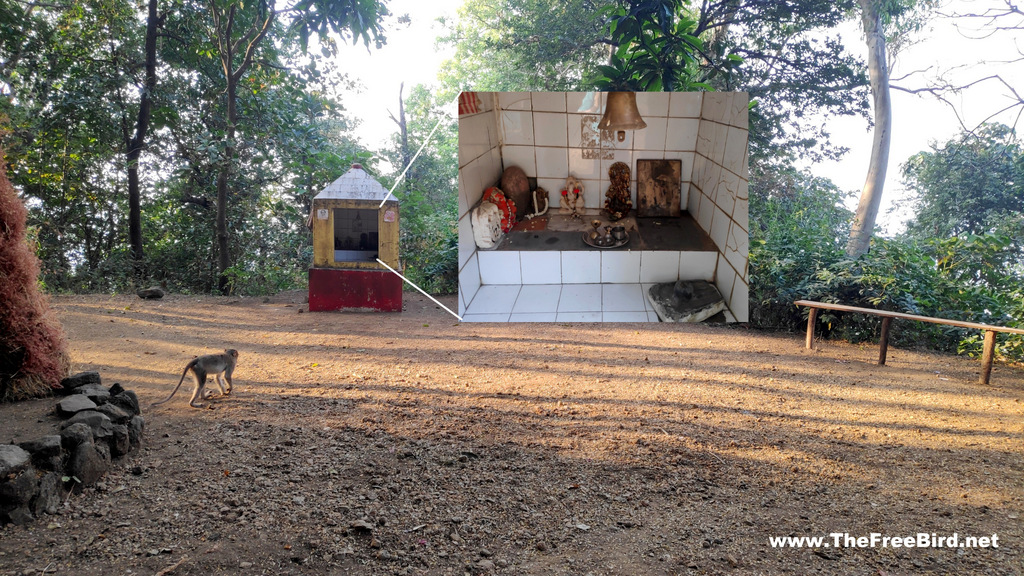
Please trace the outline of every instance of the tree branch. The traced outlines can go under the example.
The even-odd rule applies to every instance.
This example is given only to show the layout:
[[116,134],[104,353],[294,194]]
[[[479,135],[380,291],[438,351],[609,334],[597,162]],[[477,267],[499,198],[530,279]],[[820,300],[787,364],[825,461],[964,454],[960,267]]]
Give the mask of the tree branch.
[[182,202],[185,203],[189,203],[197,205],[205,209],[209,209],[211,206],[210,200],[204,197],[198,197],[186,192],[183,193]]
[[258,45],[267,34],[275,18],[276,13],[264,3],[260,4],[268,11],[262,27],[256,35],[248,44],[241,63],[238,68],[233,74],[235,81],[239,81],[244,74],[251,65],[254,53]]
[[[911,89],[893,85],[892,88],[906,93],[915,94],[928,93],[949,107],[954,113],[963,131],[973,134],[983,125],[1003,113],[1019,107],[1021,111],[1014,122],[1014,128],[1020,122],[1021,116],[1024,112],[1024,98],[1004,79],[998,75],[991,75],[960,86],[936,86]],[[968,127],[957,106],[946,97],[946,93],[956,93],[990,80],[996,80],[1004,86],[1017,100],[992,113],[973,127]]]

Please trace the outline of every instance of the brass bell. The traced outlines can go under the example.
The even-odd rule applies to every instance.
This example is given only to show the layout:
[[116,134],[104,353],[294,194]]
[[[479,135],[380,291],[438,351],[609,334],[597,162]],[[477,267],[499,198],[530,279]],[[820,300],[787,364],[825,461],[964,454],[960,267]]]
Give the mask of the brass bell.
[[642,118],[637,107],[635,92],[608,92],[605,113],[598,125],[598,129],[617,131],[617,139],[621,142],[625,140],[625,130],[637,130],[645,128],[647,125]]

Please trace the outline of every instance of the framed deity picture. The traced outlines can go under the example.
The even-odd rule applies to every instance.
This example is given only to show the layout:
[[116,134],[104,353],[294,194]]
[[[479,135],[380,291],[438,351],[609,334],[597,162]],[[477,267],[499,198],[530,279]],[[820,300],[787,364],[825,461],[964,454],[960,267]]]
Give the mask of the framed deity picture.
[[637,215],[641,217],[676,217],[681,215],[681,183],[682,161],[677,159],[673,160],[661,159],[637,159]]

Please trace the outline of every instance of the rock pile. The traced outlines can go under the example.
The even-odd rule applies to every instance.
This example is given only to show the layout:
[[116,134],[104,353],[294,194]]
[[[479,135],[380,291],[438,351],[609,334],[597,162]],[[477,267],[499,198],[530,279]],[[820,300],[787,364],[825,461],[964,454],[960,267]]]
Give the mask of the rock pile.
[[140,446],[145,424],[136,394],[116,383],[108,389],[103,387],[98,372],[84,372],[61,381],[66,396],[56,404],[56,413],[64,419],[58,433],[18,444],[0,445],[0,523],[25,524],[44,513],[55,514],[60,506],[63,492],[95,484],[106,472],[112,459],[123,456]]

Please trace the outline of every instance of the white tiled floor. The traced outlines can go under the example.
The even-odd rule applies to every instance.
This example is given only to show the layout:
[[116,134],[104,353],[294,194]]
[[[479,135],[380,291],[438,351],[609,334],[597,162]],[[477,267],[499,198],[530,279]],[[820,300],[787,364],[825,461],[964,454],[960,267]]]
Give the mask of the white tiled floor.
[[485,285],[481,287],[461,317],[467,322],[658,322],[658,318],[644,295],[651,284],[575,284],[553,285]]

